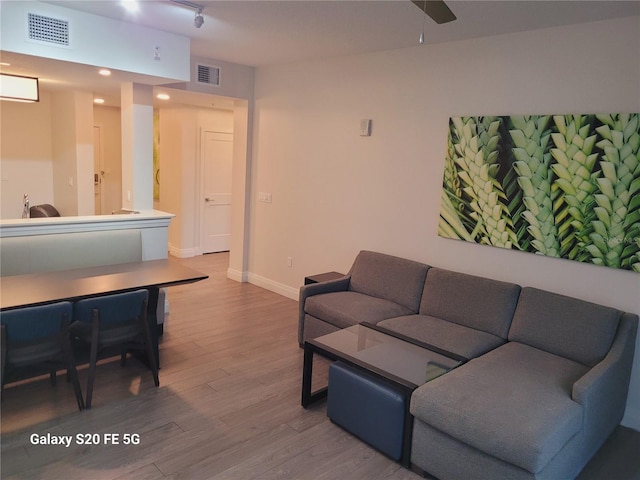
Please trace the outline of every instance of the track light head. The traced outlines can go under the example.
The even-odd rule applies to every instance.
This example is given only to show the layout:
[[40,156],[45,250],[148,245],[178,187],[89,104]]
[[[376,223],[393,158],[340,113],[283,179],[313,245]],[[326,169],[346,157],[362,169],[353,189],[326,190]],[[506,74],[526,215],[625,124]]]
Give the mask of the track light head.
[[190,8],[195,10],[195,17],[193,23],[196,28],[200,28],[204,23],[204,17],[202,13],[205,6],[193,2],[189,0],[169,0],[174,3],[185,7]]
[[204,22],[204,18],[202,14],[202,8],[199,8],[196,13],[194,20],[194,25],[196,28],[200,28],[203,24]]

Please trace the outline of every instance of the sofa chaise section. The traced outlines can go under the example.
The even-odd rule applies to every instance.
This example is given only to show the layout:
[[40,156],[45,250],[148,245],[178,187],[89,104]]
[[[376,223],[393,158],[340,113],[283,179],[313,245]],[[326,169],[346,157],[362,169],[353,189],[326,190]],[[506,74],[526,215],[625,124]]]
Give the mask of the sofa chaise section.
[[433,267],[428,270],[418,314],[392,318],[379,322],[380,326],[468,359],[476,357],[506,342],[509,330],[520,292],[520,286],[514,284]]
[[602,306],[532,288],[523,287],[509,332],[507,343],[418,388],[411,398],[411,413],[415,416],[411,459],[414,465],[443,480],[472,478],[501,479],[567,479],[574,478],[620,422],[624,413],[638,324],[638,316]]
[[298,340],[301,345],[307,340],[363,322],[376,323],[384,319],[418,313],[425,279],[429,266],[418,262],[377,252],[360,251],[346,277],[336,280],[303,286],[300,291]]

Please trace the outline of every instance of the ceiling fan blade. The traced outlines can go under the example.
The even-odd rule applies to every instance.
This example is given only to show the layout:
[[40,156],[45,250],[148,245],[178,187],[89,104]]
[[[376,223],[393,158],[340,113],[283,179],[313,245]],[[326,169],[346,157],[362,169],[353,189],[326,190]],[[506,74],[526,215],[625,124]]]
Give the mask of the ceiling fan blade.
[[432,18],[436,23],[441,24],[451,22],[457,18],[443,0],[412,0],[413,3],[422,11]]

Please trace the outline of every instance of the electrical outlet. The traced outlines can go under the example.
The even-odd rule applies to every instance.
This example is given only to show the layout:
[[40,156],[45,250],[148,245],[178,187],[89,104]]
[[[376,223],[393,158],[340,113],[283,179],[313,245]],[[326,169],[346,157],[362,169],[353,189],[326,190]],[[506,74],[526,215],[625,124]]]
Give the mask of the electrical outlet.
[[287,267],[292,268],[293,264],[293,261],[292,257],[287,257]]

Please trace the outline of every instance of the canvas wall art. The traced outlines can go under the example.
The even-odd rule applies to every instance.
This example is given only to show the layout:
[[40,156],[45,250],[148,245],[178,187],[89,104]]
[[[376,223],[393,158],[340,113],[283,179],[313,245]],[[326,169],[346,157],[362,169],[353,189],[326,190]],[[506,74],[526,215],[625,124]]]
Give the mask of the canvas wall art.
[[640,113],[629,114],[498,116],[454,117],[450,118],[438,232],[438,236],[640,272]]

